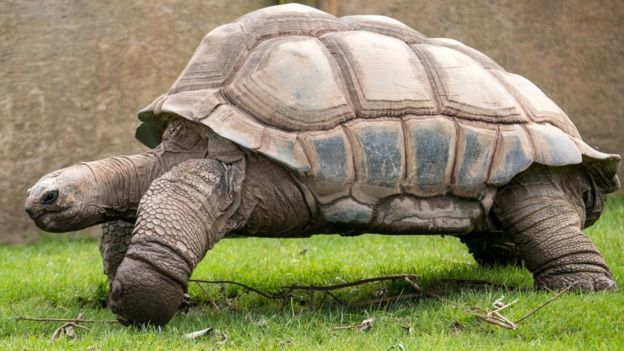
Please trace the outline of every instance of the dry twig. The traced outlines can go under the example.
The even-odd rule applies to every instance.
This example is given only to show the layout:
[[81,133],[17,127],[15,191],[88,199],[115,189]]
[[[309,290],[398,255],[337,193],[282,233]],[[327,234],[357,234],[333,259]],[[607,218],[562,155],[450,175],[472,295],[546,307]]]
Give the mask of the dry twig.
[[501,311],[518,302],[518,300],[515,300],[510,303],[506,304],[502,301],[504,297],[501,297],[493,303],[493,309],[485,311],[479,308],[473,308],[469,309],[469,312],[479,319],[491,324],[508,329],[515,329],[517,328],[516,324],[503,315]]
[[[10,303],[9,307],[15,316],[11,317],[11,318],[17,321],[27,321],[50,322],[75,323],[81,322],[79,323],[119,323],[115,320],[88,320],[82,319],[82,313],[80,313],[78,317],[73,319],[59,318],[38,317],[22,316],[14,310]],[[87,327],[79,326],[85,328]]]
[[51,322],[55,322],[74,323],[78,322],[83,323],[119,323],[115,320],[86,320],[82,319],[78,320],[75,319],[57,318],[37,317],[19,316],[14,316],[13,319],[19,321],[28,321]]
[[83,314],[81,313],[75,318],[75,322],[68,322],[63,324],[53,332],[51,339],[53,341],[64,335],[69,339],[76,339],[76,334],[74,328],[81,328],[91,332],[91,329],[78,324],[81,320]]
[[573,286],[568,286],[568,287],[559,292],[554,296],[525,315],[519,319],[514,323],[519,324],[538,311],[547,305],[551,303],[557,299],[562,295],[568,291]]
[[[190,282],[194,282],[200,284],[228,284],[235,285],[269,299],[280,299],[293,297],[293,291],[322,292],[333,299],[340,304],[345,303],[332,293],[332,291],[366,284],[374,282],[404,280],[414,287],[419,294],[409,294],[410,298],[422,295],[422,290],[413,282],[418,276],[411,274],[398,274],[392,275],[369,278],[362,279],[350,282],[328,285],[303,285],[295,284],[282,287],[280,292],[274,293],[265,292],[260,290],[238,282],[226,280],[213,280],[191,279]],[[404,298],[398,297],[392,297],[363,301],[368,304],[380,302],[394,301]],[[202,288],[204,292],[206,291]]]

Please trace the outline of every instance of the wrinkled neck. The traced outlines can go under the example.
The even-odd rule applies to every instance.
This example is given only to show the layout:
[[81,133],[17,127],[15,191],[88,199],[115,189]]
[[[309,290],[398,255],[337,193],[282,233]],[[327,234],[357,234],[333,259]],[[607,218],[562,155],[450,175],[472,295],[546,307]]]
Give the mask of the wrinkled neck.
[[96,205],[100,213],[108,220],[122,219],[131,221],[135,220],[139,202],[149,187],[152,181],[182,162],[196,158],[204,158],[207,154],[206,149],[201,147],[189,148],[180,147],[173,141],[166,140],[157,147],[142,154],[113,157],[97,161],[82,163],[90,168],[95,178]]
[[99,213],[110,220],[121,218],[131,220],[135,218],[140,199],[147,190],[152,181],[166,171],[166,167],[162,162],[158,149],[141,154],[128,156],[119,156],[82,164],[89,167],[95,179],[94,190],[96,197],[95,201]]

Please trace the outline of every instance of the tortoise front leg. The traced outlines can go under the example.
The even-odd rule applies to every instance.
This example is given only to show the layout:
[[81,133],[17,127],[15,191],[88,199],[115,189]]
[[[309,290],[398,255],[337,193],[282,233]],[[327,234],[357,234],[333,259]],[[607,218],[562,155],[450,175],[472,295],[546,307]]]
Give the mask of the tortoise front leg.
[[116,220],[101,224],[102,234],[100,240],[99,247],[103,262],[103,269],[108,278],[109,287],[110,287],[114,279],[118,267],[126,253],[131,241],[134,226],[134,222],[131,222],[123,220]]
[[229,165],[213,160],[191,160],[182,163],[153,182],[141,201],[130,247],[119,267],[112,285],[111,307],[121,324],[141,325],[145,324],[164,325],[171,319],[182,301],[192,271],[210,248],[229,231],[239,224],[233,217],[240,203],[242,182],[244,178],[244,160]]
[[505,230],[509,232],[519,249],[519,255],[533,274],[536,287],[541,289],[560,290],[568,288],[583,291],[616,290],[616,284],[605,261],[591,241],[581,230],[585,216],[584,207],[579,192],[569,188],[579,183],[581,178],[577,178],[573,181],[564,181],[578,171],[573,169],[560,170],[541,168],[534,168],[510,183],[497,194],[493,211]]

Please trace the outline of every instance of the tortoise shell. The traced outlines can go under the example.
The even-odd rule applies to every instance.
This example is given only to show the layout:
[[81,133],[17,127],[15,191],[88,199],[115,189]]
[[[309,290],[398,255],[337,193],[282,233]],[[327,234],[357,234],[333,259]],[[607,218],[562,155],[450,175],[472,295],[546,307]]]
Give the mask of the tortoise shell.
[[485,55],[455,40],[428,38],[396,20],[381,16],[350,16],[339,18],[304,5],[290,4],[266,8],[250,13],[229,24],[218,27],[205,36],[186,68],[169,91],[140,112],[143,123],[137,131],[137,138],[149,147],[159,144],[167,119],[178,116],[204,124],[221,136],[279,162],[291,169],[308,185],[322,206],[343,198],[354,205],[377,203],[380,199],[399,194],[427,197],[451,195],[469,199],[482,199],[485,189],[503,185],[535,162],[550,166],[558,166],[581,163],[600,170],[608,178],[615,177],[620,156],[601,153],[584,143],[575,127],[565,113],[538,88],[525,78],[506,71]]

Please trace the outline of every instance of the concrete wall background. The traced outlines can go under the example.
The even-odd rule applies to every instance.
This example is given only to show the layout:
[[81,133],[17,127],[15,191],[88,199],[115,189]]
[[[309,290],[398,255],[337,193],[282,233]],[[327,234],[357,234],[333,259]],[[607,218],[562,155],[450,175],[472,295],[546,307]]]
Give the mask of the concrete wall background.
[[26,189],[45,173],[84,160],[93,160],[114,155],[140,152],[143,148],[134,138],[133,133],[138,124],[136,112],[168,89],[183,68],[203,36],[213,28],[258,8],[271,5],[274,1],[222,0],[157,0],[135,1],[116,0],[94,1],[62,0],[1,0],[0,5],[0,141],[0,242],[19,242],[33,238],[39,231],[29,220],[23,210]]
[[[0,242],[13,243],[35,238],[37,230],[22,211],[26,188],[45,173],[84,160],[92,160],[113,155],[139,152],[143,147],[132,137],[137,124],[136,111],[169,88],[186,63],[199,41],[210,29],[257,8],[272,5],[275,1],[172,0],[134,1],[111,0],[92,2],[72,0],[0,1],[0,146]],[[360,0],[356,1],[337,1],[335,8],[337,15],[360,14],[382,14],[396,18],[429,36],[455,38],[484,52],[510,71],[523,75],[535,83],[566,111],[579,128],[586,141],[604,151],[624,154],[624,119],[619,117],[624,109],[624,44],[624,2],[618,1],[542,0],[508,1],[395,0],[387,1]],[[321,8],[332,9],[331,1],[317,1]]]

